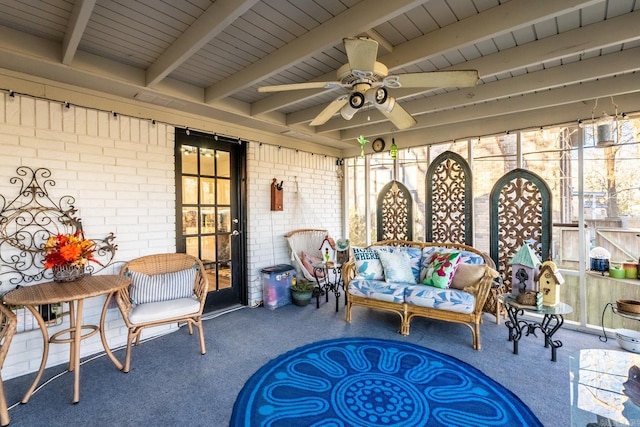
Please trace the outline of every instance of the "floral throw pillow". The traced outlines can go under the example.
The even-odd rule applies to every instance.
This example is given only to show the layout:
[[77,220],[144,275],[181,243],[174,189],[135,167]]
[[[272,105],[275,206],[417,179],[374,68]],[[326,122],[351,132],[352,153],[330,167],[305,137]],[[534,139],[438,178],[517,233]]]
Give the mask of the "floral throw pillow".
[[415,284],[416,282],[411,266],[411,262],[409,256],[406,252],[393,252],[380,251],[378,254],[383,267],[385,280],[387,282],[398,282]]
[[433,254],[423,280],[423,284],[443,289],[445,289],[450,286],[453,276],[460,261],[461,255],[459,252],[452,252],[448,253],[437,253]]

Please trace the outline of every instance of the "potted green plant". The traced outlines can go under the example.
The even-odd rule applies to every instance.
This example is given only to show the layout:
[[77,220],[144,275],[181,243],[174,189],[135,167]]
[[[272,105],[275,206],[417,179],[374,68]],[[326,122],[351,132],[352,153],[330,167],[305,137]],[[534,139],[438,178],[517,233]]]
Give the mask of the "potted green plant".
[[301,306],[306,306],[309,302],[312,296],[315,285],[307,280],[301,280],[293,284],[292,284],[290,289],[291,291],[292,302],[296,305]]

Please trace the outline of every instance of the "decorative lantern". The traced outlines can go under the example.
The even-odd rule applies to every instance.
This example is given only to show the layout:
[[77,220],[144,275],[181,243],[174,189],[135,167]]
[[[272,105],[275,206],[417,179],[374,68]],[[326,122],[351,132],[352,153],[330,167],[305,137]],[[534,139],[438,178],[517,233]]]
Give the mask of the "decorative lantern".
[[595,145],[598,147],[609,147],[615,145],[618,134],[618,119],[619,119],[617,106],[611,96],[611,102],[614,109],[614,117],[608,115],[606,111],[602,110],[602,116],[596,120],[595,117],[595,113],[598,103],[598,99],[596,99],[595,104],[592,110],[592,115],[593,137],[595,140]]
[[398,155],[398,149],[394,138],[392,138],[392,144],[389,152],[391,159],[397,159]]

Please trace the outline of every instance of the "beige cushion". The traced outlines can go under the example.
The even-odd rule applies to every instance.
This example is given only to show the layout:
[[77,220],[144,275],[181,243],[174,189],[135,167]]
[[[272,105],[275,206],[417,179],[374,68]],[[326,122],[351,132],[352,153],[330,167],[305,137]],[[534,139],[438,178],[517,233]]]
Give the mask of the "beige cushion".
[[486,266],[483,264],[475,264],[459,263],[452,279],[450,287],[455,289],[462,290],[467,286],[471,286],[480,281],[484,274]]
[[153,302],[142,304],[132,307],[129,316],[129,320],[134,324],[138,324],[157,321],[166,319],[183,317],[190,314],[194,314],[198,312],[200,308],[200,302],[193,296],[188,298],[183,298],[167,301]]

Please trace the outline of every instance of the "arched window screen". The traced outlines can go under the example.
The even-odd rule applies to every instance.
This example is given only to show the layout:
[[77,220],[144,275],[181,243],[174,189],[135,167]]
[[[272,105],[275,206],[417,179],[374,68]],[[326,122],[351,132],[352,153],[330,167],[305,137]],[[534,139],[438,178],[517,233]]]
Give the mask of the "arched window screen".
[[392,239],[405,240],[412,240],[413,236],[413,203],[411,195],[406,186],[400,182],[394,180],[383,187],[378,196],[377,205],[377,241]]
[[455,243],[473,246],[473,227],[472,208],[473,204],[472,185],[472,174],[469,166],[465,159],[456,153],[448,151],[436,157],[427,170],[426,185],[426,241],[432,242]]

